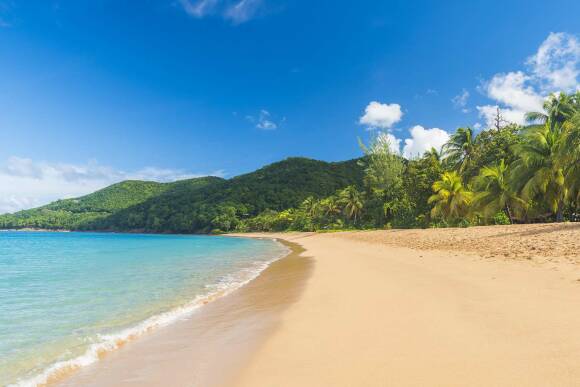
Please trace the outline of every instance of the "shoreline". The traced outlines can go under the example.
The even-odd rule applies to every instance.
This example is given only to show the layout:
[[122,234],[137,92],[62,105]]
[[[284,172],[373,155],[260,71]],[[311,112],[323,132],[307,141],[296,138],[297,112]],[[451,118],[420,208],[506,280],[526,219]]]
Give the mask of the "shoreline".
[[[580,331],[580,312],[577,307],[580,296],[580,255],[575,247],[580,240],[579,226],[542,225],[457,229],[369,231],[331,233],[250,233],[225,235],[229,237],[264,238],[294,243],[293,253],[273,263],[251,282],[228,295],[206,305],[200,313],[142,338],[111,354],[95,365],[84,368],[57,385],[62,386],[155,386],[159,385],[252,386],[453,385],[543,386],[547,384],[574,385],[580,378]],[[530,252],[532,244],[543,246]],[[510,249],[515,254],[505,255],[504,249]]]
[[90,341],[90,345],[81,353],[69,359],[58,360],[48,366],[32,376],[13,382],[10,386],[17,387],[48,386],[65,384],[78,373],[83,373],[85,369],[98,368],[98,364],[110,357],[119,351],[153,335],[158,331],[167,329],[197,314],[203,315],[206,308],[212,304],[235,293],[256,279],[265,270],[278,261],[290,256],[296,250],[296,246],[282,241],[275,241],[278,245],[279,253],[263,261],[256,261],[229,276],[215,283],[206,284],[207,291],[199,294],[184,304],[150,316],[134,324],[110,333],[104,334]]
[[[183,385],[191,382],[191,378],[195,379],[197,384],[206,386],[221,385],[240,368],[248,351],[260,344],[277,322],[277,312],[293,301],[308,276],[309,266],[306,259],[300,256],[302,248],[290,242],[277,240],[289,249],[286,255],[276,258],[253,278],[226,294],[203,303],[203,307],[165,327],[161,327],[121,344],[119,348],[100,357],[99,361],[63,374],[47,384],[51,386],[100,386],[105,385],[134,386],[157,386],[162,384]],[[263,296],[271,289],[273,281],[285,284],[278,288],[279,294],[274,299]],[[168,367],[172,369],[167,379]],[[288,277],[288,271],[296,273]]]

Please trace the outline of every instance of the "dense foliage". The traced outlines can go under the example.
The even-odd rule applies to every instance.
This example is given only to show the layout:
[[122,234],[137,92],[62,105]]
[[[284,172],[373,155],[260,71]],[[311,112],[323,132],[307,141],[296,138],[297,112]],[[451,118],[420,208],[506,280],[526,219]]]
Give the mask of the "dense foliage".
[[355,160],[336,163],[330,163],[303,158],[292,158],[270,165],[251,173],[227,180],[209,177],[164,184],[140,182],[126,182],[115,185],[82,198],[56,202],[34,210],[22,211],[12,215],[0,216],[0,227],[11,228],[33,227],[53,229],[165,232],[179,232],[186,233],[231,230],[238,227],[240,223],[265,211],[278,211],[297,206],[309,196],[321,198],[349,185],[362,186],[363,172]]
[[361,145],[366,156],[360,162],[365,174],[363,187],[346,187],[323,199],[309,197],[299,206],[279,212],[267,211],[252,219],[238,224],[241,230],[319,230],[328,229],[394,227],[398,228],[456,226],[554,221],[578,221],[580,201],[580,93],[553,95],[546,100],[543,112],[528,113],[530,125],[524,127],[504,122],[498,109],[494,127],[483,130],[478,134],[470,128],[458,128],[440,153],[433,149],[416,159],[406,160],[393,150],[387,136],[379,133],[369,146]]
[[0,228],[37,228],[57,230],[80,230],[93,229],[91,225],[100,222],[118,212],[144,202],[149,199],[173,191],[179,191],[185,188],[194,189],[222,180],[214,177],[185,180],[173,183],[163,183],[139,181],[126,181],[115,184],[80,198],[59,200],[39,208],[21,211],[14,214],[0,215]]
[[470,128],[458,128],[440,153],[432,149],[419,158],[407,160],[394,151],[385,134],[378,134],[368,146],[361,144],[364,155],[361,159],[335,163],[329,163],[302,158],[291,158],[265,167],[254,172],[227,180],[216,178],[201,178],[165,184],[141,182],[123,182],[78,199],[61,200],[41,208],[0,216],[0,228],[34,227],[57,229],[164,232],[192,233],[197,232],[311,230],[326,230],[356,228],[398,228],[459,226],[554,221],[578,221],[580,202],[580,93],[553,95],[546,100],[543,112],[528,113],[529,125],[525,127],[503,123],[499,109],[495,126],[477,133]]

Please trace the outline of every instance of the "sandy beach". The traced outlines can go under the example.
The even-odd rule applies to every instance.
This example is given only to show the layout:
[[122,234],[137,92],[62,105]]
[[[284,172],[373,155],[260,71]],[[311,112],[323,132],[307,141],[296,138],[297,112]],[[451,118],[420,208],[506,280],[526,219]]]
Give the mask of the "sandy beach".
[[256,353],[232,386],[580,386],[580,272],[577,265],[580,225],[540,225],[459,229],[357,232],[353,233],[277,235],[300,244],[314,260],[314,271],[301,298],[284,313],[280,326]]
[[240,236],[277,238],[293,243],[294,253],[272,265],[250,284],[232,294],[209,304],[195,316],[136,341],[60,383],[69,386],[366,386],[580,386],[580,274],[579,258],[580,224],[481,227],[458,229],[369,231],[319,234],[312,233],[244,234]]

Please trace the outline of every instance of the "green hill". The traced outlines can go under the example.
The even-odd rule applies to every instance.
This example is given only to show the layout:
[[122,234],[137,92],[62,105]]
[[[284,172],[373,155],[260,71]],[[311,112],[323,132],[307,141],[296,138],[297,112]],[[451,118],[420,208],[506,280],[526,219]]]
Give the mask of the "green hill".
[[200,187],[222,179],[210,177],[208,178],[191,179],[173,183],[162,183],[132,180],[120,182],[90,194],[78,198],[59,200],[38,208],[22,211],[12,214],[0,215],[0,228],[32,228],[77,230],[92,229],[91,225],[100,219],[106,218],[119,211],[138,204],[172,189],[179,190],[183,186]]
[[256,171],[227,180],[212,177],[188,180],[165,184],[146,182],[123,182],[78,199],[62,200],[37,209],[22,211],[12,215],[0,216],[0,227],[9,228],[36,227],[54,229],[124,231],[197,233],[212,231],[212,220],[225,213],[234,213],[237,218],[249,218],[267,210],[281,210],[298,206],[307,196],[325,197],[348,185],[362,186],[363,172],[356,160],[332,163],[303,158],[290,158],[267,166]]

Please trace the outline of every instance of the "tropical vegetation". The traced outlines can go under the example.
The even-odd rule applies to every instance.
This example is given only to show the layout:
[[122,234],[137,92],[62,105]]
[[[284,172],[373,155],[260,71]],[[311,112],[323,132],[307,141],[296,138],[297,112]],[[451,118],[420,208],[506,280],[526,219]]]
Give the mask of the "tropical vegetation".
[[440,151],[432,148],[420,157],[404,159],[389,142],[389,136],[379,133],[367,145],[360,143],[364,157],[344,162],[330,163],[303,158],[291,158],[228,180],[214,177],[187,180],[164,184],[132,181],[120,183],[81,198],[61,200],[39,208],[0,216],[0,228],[19,228],[30,227],[55,229],[192,233],[224,232],[233,231],[335,230],[361,228],[415,228],[580,220],[580,93],[553,95],[547,98],[542,111],[527,113],[528,125],[523,126],[507,123],[498,115],[494,126],[477,132],[469,127],[457,129]]
[[527,113],[528,125],[522,126],[505,122],[498,108],[494,126],[477,132],[470,127],[458,128],[439,152],[433,148],[415,159],[405,159],[389,144],[388,136],[378,133],[368,146],[360,143],[365,156],[358,161],[364,172],[362,187],[348,186],[325,198],[309,197],[300,206],[280,212],[270,211],[248,222],[240,222],[238,230],[326,230],[352,228],[404,228],[458,226],[580,220],[580,92],[573,94],[552,95],[546,100],[542,111]]

